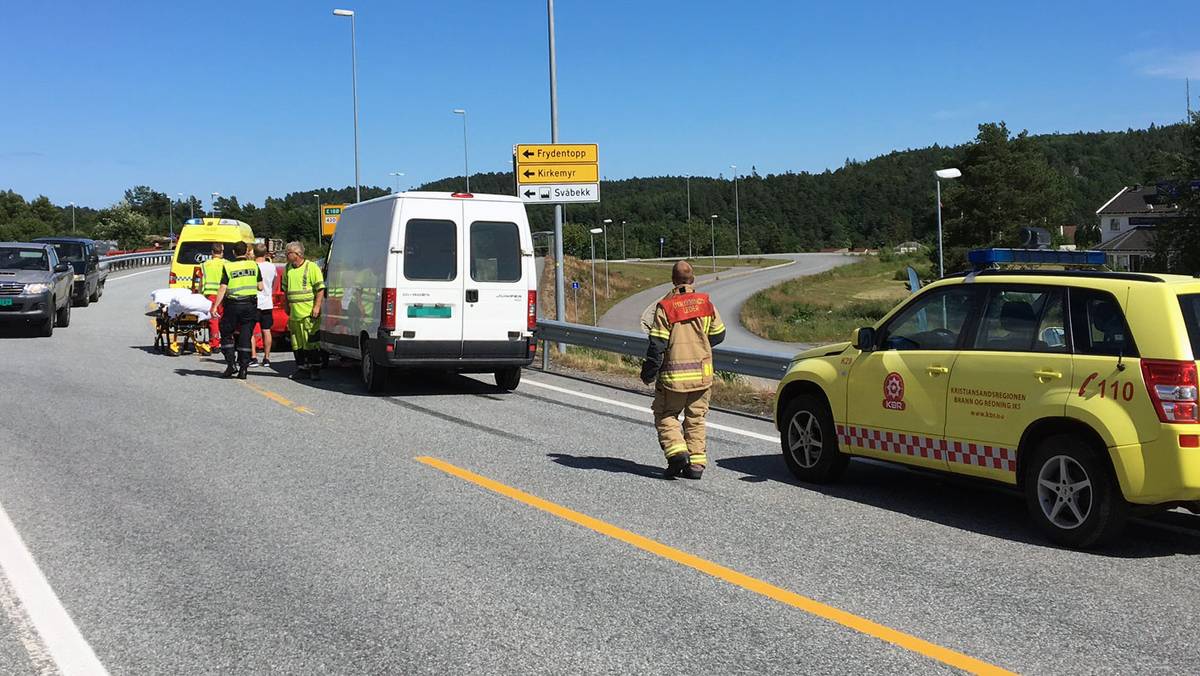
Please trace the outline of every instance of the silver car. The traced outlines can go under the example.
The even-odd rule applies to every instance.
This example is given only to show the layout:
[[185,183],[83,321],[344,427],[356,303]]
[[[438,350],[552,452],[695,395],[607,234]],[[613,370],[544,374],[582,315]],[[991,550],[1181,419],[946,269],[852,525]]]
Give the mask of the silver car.
[[73,270],[70,264],[59,260],[53,245],[37,243],[0,242],[0,323],[18,321],[37,324],[42,336],[50,336],[56,326],[65,328],[70,322]]

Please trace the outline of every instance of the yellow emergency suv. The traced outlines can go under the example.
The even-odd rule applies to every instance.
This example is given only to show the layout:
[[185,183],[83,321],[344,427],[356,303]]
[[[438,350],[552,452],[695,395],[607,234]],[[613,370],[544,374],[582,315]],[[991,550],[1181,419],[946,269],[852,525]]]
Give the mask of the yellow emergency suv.
[[243,241],[252,246],[254,242],[254,236],[250,225],[238,220],[222,218],[194,218],[186,220],[178,238],[169,275],[169,287],[188,288],[192,286],[194,270],[211,257],[212,244],[218,242],[228,247],[238,241]]
[[855,330],[850,341],[799,353],[778,386],[775,418],[785,462],[802,482],[825,483],[838,479],[851,457],[872,458],[1015,485],[1023,493],[1030,516],[1053,542],[1082,549],[1105,542],[1118,534],[1128,514],[1142,506],[1194,506],[1200,499],[1200,430],[1197,395],[1197,360],[1200,356],[1200,278],[1104,271],[1102,253],[995,249],[970,252],[977,271],[933,282],[895,308],[876,325]]

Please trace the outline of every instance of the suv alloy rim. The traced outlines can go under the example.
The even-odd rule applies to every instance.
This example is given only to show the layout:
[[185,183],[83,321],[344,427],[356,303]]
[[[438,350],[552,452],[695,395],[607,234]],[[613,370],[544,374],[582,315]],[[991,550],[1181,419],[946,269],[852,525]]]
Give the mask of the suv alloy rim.
[[1090,479],[1085,469],[1074,459],[1065,455],[1059,455],[1049,458],[1039,470],[1037,485],[1038,499],[1044,515],[1055,527],[1066,530],[1077,528],[1086,521],[1092,508],[1092,491]]
[[805,410],[797,413],[790,422],[788,434],[788,447],[793,460],[802,468],[810,468],[816,465],[820,458],[823,447],[820,425],[813,414],[809,411]]

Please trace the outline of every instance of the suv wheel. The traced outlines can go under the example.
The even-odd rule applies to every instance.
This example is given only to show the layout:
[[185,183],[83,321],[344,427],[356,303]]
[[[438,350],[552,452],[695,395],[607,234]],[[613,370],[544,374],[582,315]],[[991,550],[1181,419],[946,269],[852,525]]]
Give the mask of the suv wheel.
[[83,293],[78,297],[77,303],[79,307],[87,307],[90,303],[92,299],[86,292],[86,288]]
[[1055,543],[1074,548],[1087,548],[1103,544],[1120,533],[1128,514],[1128,507],[1115,481],[1097,452],[1074,435],[1062,434],[1046,438],[1037,445],[1025,467],[1025,499],[1030,515],[1047,537]]
[[361,350],[361,375],[363,384],[369,393],[379,393],[383,391],[386,385],[388,369],[375,363],[369,349],[369,344],[364,340]]
[[846,469],[849,458],[838,449],[836,431],[829,408],[813,395],[801,394],[789,403],[781,420],[781,447],[786,464],[794,476],[801,481],[813,483],[826,483],[836,481]]
[[65,328],[69,326],[70,322],[72,304],[70,298],[68,297],[67,301],[56,313],[54,320],[56,326]]
[[53,315],[41,321],[39,328],[40,335],[44,337],[51,337],[53,334],[55,323],[55,319]]
[[511,367],[496,371],[494,375],[496,384],[501,389],[507,391],[513,391],[518,388],[521,378],[521,367]]

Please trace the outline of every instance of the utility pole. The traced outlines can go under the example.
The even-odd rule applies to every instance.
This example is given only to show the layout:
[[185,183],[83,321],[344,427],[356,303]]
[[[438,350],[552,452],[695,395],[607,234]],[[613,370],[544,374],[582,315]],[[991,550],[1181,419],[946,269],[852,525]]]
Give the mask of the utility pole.
[[[554,0],[547,0],[550,92],[551,143],[558,143],[558,121],[557,76],[554,16]],[[555,289],[556,319],[565,321],[565,299],[563,253],[563,207],[558,203],[555,207],[554,223],[555,241]],[[559,352],[565,352],[565,344],[559,343]]]
[[687,203],[687,221],[686,226],[688,238],[688,258],[691,259],[693,255],[692,246],[691,223],[691,218],[690,185],[690,175],[684,180],[686,181]]

